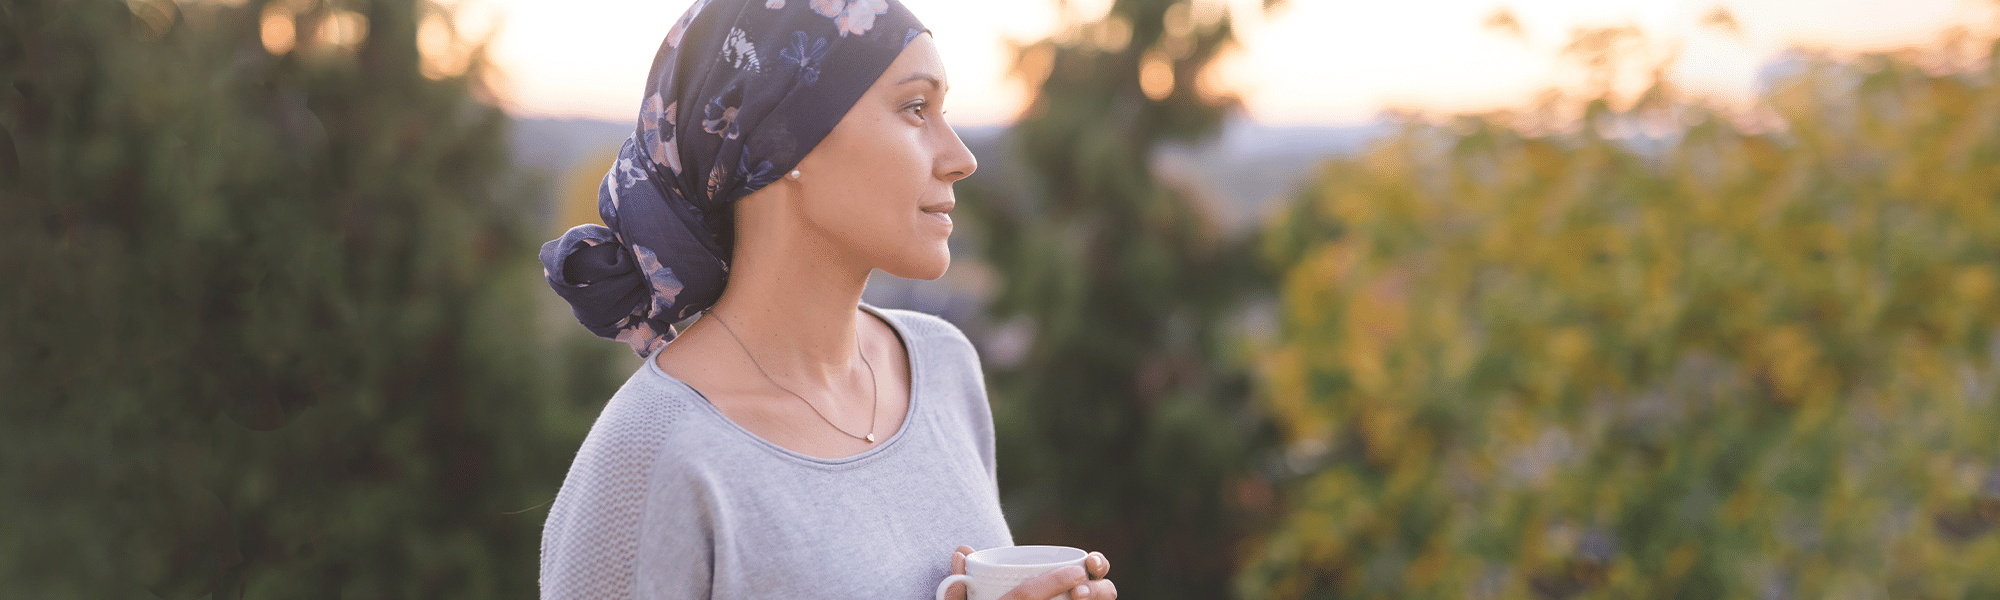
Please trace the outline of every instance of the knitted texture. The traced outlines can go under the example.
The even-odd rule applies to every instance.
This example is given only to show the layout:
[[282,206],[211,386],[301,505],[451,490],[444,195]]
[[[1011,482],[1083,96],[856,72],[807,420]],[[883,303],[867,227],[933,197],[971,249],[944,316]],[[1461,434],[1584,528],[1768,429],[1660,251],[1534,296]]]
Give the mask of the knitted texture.
[[545,523],[545,532],[564,532],[568,535],[544,535],[542,549],[542,588],[570,590],[578,597],[609,599],[630,598],[630,582],[633,577],[642,507],[655,459],[688,407],[684,403],[652,401],[643,390],[620,391],[606,406],[583,443]]

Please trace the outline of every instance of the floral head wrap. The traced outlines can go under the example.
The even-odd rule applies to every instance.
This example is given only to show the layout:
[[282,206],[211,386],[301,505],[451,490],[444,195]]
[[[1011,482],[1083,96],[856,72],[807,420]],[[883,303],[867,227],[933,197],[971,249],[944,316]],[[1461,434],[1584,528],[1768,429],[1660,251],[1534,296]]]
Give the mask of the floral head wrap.
[[733,240],[733,202],[765,186],[793,168],[830,131],[916,35],[926,30],[897,0],[697,0],[669,31],[652,65],[635,132],[625,142],[599,189],[600,224],[579,225],[541,247],[540,256],[549,285],[570,304],[577,319],[596,335],[628,343],[641,356],[649,356],[676,335],[670,326],[714,304],[725,285]]

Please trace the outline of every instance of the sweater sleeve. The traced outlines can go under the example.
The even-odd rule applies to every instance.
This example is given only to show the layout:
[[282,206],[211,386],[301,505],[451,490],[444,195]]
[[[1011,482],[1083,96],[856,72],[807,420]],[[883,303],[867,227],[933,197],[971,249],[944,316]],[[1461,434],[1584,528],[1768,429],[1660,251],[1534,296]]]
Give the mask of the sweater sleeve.
[[698,468],[690,469],[687,463],[671,462],[656,467],[640,525],[641,540],[637,550],[634,598],[648,600],[708,599],[714,596],[713,581],[717,535],[716,511],[720,509],[706,475]]
[[[667,450],[678,411],[671,400],[635,378],[608,403],[579,450],[545,523],[540,564],[541,599],[550,600],[593,599],[708,598],[707,539],[698,531],[700,519],[687,516],[685,511],[660,510],[659,504],[674,502],[659,495],[660,455]],[[667,546],[654,543],[666,536]],[[679,514],[682,518],[661,520]]]

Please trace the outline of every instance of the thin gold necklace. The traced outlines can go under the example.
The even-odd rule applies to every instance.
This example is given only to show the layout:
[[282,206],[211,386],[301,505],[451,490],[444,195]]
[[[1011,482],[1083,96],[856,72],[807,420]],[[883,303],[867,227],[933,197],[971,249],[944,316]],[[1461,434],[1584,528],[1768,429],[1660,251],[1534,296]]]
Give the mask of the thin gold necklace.
[[835,424],[812,404],[801,395],[780,384],[764,369],[744,343],[722,319],[710,310],[702,310],[705,316],[713,317],[739,345],[757,368],[773,385],[801,400],[817,415],[830,426],[844,434],[869,443],[875,443],[874,428],[875,414],[879,404],[879,393],[872,365],[861,350],[858,329],[856,341],[857,356],[860,357],[870,376],[871,388],[871,406],[869,432],[864,436],[853,434]]

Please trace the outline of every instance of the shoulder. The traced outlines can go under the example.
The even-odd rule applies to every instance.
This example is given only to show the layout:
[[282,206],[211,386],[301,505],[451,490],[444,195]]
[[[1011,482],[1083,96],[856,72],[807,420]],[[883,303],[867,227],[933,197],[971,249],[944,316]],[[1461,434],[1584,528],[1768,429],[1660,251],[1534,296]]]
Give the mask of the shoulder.
[[544,598],[620,596],[638,581],[632,562],[640,552],[647,505],[654,503],[663,464],[672,462],[673,447],[684,444],[689,421],[695,418],[688,396],[694,393],[651,367],[648,359],[605,405],[576,454],[544,525],[541,558],[541,584]]
[[985,385],[983,369],[974,346],[959,328],[937,316],[913,311],[893,309],[876,309],[913,339],[907,340],[912,355],[909,360],[919,371],[913,378],[932,408],[926,410],[929,419],[945,432],[945,439],[954,440],[956,451],[977,456],[990,481],[997,475],[993,418]]
[[[626,382],[605,405],[589,430],[572,463],[558,500],[583,502],[610,501],[628,502],[639,500],[658,466],[691,428],[688,421],[698,418],[693,391],[657,370],[648,359]],[[595,497],[609,489],[611,497]]]
[[658,370],[651,359],[647,359],[606,404],[592,427],[584,445],[584,451],[609,451],[619,454],[630,454],[632,458],[652,459],[678,429],[682,429],[696,407],[692,402],[698,400],[690,389]]
[[945,319],[925,313],[899,309],[874,309],[910,338],[904,341],[910,353],[909,362],[917,370],[911,377],[924,389],[980,407],[977,412],[984,413],[986,398],[983,367],[975,347],[960,329]]
[[911,354],[910,363],[927,365],[926,371],[933,375],[966,374],[979,374],[982,370],[976,347],[957,326],[938,316],[910,310],[873,308],[894,325],[900,334],[909,337],[904,341]]
[[964,333],[956,326],[941,317],[921,312],[903,309],[879,308],[870,307],[876,312],[892,323],[902,333],[916,339],[911,341],[941,342],[970,349],[971,343]]

